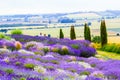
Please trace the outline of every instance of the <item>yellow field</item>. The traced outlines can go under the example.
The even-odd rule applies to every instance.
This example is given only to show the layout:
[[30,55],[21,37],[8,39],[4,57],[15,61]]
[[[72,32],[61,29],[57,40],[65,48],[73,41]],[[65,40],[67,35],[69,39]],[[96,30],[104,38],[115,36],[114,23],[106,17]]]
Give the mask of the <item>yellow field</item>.
[[108,37],[108,42],[111,43],[120,43],[120,36],[117,36],[113,37]]

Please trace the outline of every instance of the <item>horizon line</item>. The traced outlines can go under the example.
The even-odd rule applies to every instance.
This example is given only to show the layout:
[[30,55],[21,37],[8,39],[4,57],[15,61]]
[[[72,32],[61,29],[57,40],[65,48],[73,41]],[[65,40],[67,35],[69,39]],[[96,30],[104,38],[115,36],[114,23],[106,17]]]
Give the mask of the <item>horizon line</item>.
[[98,10],[100,11],[94,10],[90,10],[86,11],[88,10],[82,11],[84,10],[79,11],[67,12],[51,12],[39,13],[40,12],[36,13],[14,13],[10,14],[12,13],[4,14],[0,14],[0,16],[3,16],[12,15],[10,16],[15,15],[40,15],[53,14],[70,14],[78,12],[88,13],[91,12],[98,12],[111,11],[120,11],[120,10],[116,9],[117,10],[114,10],[110,9],[112,10],[108,9],[106,10]]

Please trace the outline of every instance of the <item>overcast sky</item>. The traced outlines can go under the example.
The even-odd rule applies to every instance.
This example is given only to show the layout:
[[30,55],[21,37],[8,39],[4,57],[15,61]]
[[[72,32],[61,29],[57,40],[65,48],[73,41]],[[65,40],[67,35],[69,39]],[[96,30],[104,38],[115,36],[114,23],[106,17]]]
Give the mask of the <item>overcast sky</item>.
[[68,12],[83,11],[97,11],[112,10],[120,10],[120,0],[0,0],[0,15],[13,14],[29,14],[44,13],[59,13]]

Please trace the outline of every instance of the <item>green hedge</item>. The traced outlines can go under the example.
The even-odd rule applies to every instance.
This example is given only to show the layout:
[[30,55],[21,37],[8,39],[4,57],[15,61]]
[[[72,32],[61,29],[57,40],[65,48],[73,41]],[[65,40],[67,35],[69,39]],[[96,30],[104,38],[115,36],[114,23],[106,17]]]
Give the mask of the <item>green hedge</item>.
[[108,45],[104,45],[101,49],[101,50],[109,52],[114,52],[120,54],[120,44],[106,44]]
[[0,33],[0,39],[12,40],[11,39],[11,37],[9,36],[4,35],[6,34]]
[[16,30],[12,30],[11,33],[11,34],[15,34],[20,35],[22,34],[22,30],[18,29],[14,29]]

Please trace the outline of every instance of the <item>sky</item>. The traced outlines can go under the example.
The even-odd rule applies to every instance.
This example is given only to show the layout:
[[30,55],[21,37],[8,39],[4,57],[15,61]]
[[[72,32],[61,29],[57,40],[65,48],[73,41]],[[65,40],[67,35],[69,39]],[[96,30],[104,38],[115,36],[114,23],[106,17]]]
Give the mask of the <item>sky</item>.
[[120,10],[120,0],[0,0],[0,15],[17,14],[36,14],[51,13],[65,13],[70,12],[85,11],[97,11],[112,10]]

